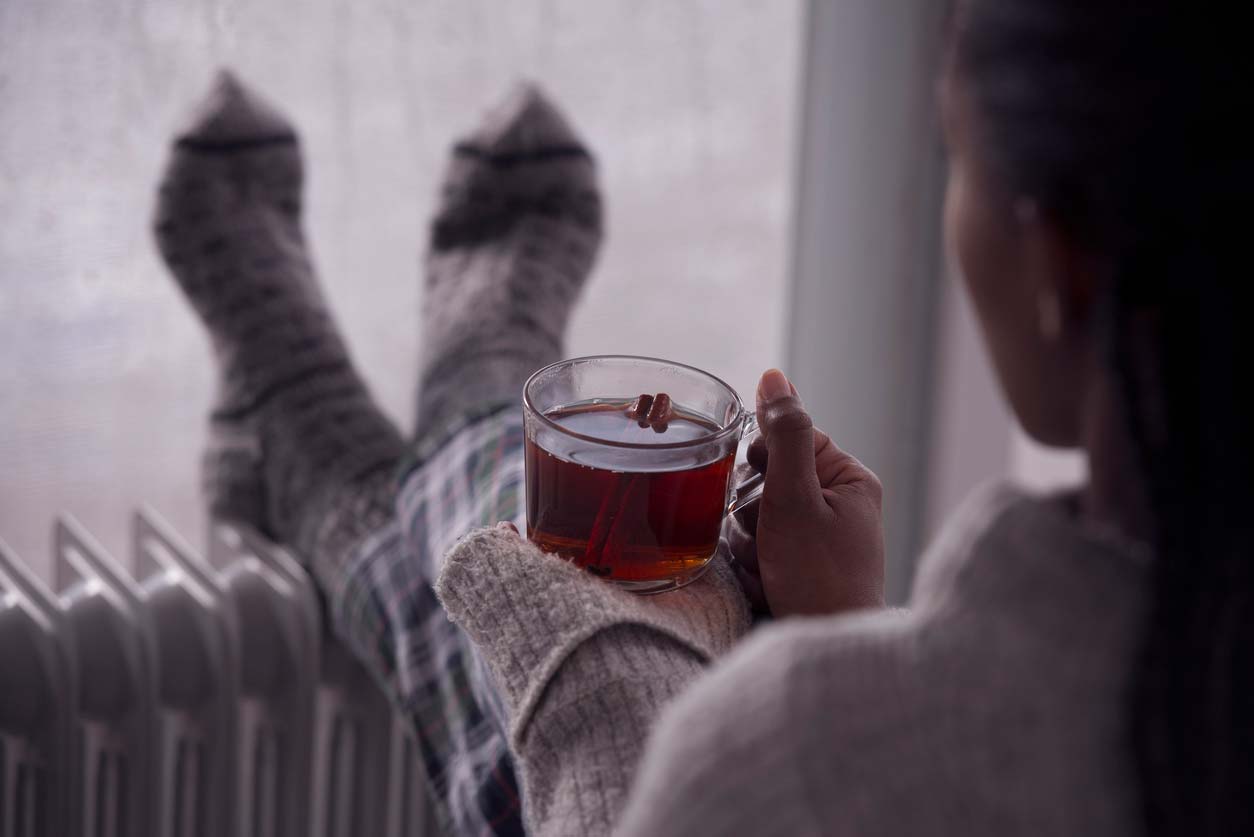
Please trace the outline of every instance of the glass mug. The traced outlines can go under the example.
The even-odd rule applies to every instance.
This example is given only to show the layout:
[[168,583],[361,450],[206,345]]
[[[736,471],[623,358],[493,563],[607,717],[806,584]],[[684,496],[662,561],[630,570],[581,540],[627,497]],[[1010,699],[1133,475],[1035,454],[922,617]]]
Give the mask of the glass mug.
[[[686,365],[653,358],[606,355],[565,360],[536,371],[524,385],[524,404],[527,537],[543,550],[560,555],[604,579],[637,593],[655,593],[680,587],[700,577],[716,552],[723,518],[760,496],[763,479],[759,474],[733,488],[731,478],[740,441],[757,431],[754,417],[730,386],[708,373]],[[649,423],[632,411],[639,398],[668,394],[672,405],[666,420]]]

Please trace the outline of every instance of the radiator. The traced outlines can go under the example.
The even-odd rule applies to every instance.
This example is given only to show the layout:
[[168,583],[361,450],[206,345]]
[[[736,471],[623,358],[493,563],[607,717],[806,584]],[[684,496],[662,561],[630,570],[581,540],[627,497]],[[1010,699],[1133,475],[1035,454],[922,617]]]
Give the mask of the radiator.
[[52,590],[0,543],[0,837],[140,837],[337,837],[421,835],[435,833],[417,751],[407,727],[363,668],[329,635],[312,581],[290,555],[250,530],[214,524],[203,559],[150,509],[133,518],[133,578],[69,516],[55,522]]

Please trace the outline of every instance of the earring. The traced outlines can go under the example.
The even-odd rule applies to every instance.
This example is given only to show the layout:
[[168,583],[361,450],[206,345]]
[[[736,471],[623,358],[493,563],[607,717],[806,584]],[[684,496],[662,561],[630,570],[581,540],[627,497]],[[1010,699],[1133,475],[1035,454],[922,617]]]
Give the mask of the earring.
[[1042,337],[1051,342],[1057,340],[1061,334],[1062,326],[1062,318],[1061,305],[1057,293],[1043,288],[1038,293],[1038,326]]

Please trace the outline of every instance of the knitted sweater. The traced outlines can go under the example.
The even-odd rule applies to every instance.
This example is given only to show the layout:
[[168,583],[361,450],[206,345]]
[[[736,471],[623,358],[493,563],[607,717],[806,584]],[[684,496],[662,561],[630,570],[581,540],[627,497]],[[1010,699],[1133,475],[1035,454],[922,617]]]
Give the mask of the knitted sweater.
[[450,553],[438,587],[448,612],[482,650],[510,709],[510,740],[521,769],[528,829],[535,834],[974,834],[1120,835],[1138,831],[1134,779],[1124,740],[1124,691],[1134,663],[1146,595],[1146,555],[1139,547],[1081,526],[1064,497],[1032,498],[1003,486],[976,493],[923,558],[908,610],[881,610],[834,617],[782,620],[727,651],[748,625],[743,599],[722,559],[704,579],[683,590],[649,598],[626,594],[498,529],[473,533]]

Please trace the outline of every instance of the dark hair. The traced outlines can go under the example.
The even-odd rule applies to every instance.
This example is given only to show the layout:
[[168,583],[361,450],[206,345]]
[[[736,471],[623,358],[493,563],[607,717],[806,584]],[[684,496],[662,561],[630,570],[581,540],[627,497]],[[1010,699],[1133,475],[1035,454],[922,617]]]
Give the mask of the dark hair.
[[1244,231],[1244,204],[1251,199],[1250,79],[1240,64],[1250,49],[1244,27],[1230,11],[1163,0],[966,0],[953,11],[949,69],[972,103],[981,155],[1013,195],[1031,197],[1069,237],[1109,264],[1111,280],[1100,292],[1095,327],[1120,385],[1120,402],[1148,491],[1154,523],[1153,591],[1139,662],[1129,689],[1129,753],[1139,776],[1144,824],[1149,834],[1254,833],[1254,439],[1253,393],[1243,392],[1250,371],[1249,268],[1254,233]]

